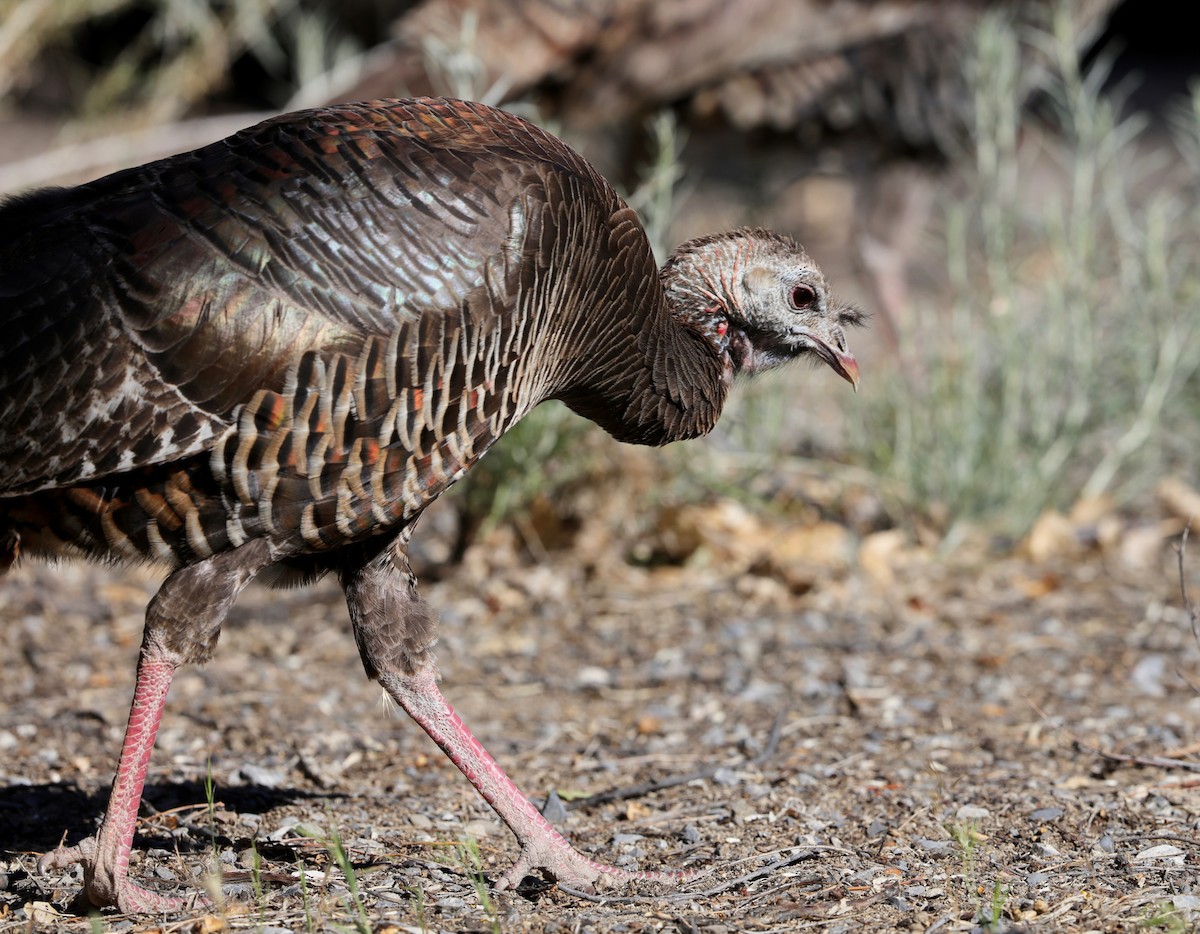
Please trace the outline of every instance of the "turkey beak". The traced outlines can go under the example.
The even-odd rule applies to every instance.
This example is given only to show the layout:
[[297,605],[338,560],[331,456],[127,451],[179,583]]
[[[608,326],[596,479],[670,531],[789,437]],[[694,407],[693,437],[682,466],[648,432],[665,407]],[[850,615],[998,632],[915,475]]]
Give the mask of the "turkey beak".
[[840,339],[835,342],[826,340],[810,332],[806,335],[814,352],[822,359],[840,376],[849,382],[853,388],[857,392],[860,376],[857,360],[851,352],[838,345],[844,345],[844,339]]
[[858,363],[852,353],[834,350],[832,354],[832,358],[829,362],[834,371],[848,381],[856,393],[860,377]]

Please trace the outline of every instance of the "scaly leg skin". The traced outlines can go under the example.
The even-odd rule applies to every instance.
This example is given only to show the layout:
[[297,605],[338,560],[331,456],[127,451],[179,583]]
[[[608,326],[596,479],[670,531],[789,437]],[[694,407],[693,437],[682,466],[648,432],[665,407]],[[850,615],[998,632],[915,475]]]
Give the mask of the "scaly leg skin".
[[411,675],[381,674],[378,680],[392,698],[422,727],[492,807],[515,835],[521,847],[517,861],[498,879],[496,890],[515,889],[526,876],[542,870],[563,885],[589,892],[593,892],[598,881],[620,882],[640,880],[678,884],[693,877],[696,873],[680,871],[635,872],[596,862],[577,851],[536,809],[495,761],[444,698],[437,686],[432,663]]
[[125,737],[107,809],[98,834],[70,847],[61,846],[38,859],[38,870],[42,873],[80,863],[84,871],[84,896],[95,907],[113,906],[126,913],[174,910],[185,906],[186,900],[165,897],[142,888],[128,879],[129,861],[141,796],[166,697],[175,669],[175,663],[157,658],[155,651],[143,649],[138,665],[136,685]]

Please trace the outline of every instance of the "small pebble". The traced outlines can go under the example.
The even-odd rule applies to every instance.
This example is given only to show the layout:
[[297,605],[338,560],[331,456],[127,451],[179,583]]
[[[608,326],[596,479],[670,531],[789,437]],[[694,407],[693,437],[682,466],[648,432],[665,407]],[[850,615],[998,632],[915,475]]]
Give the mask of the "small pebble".
[[541,810],[541,814],[552,823],[558,823],[566,819],[567,815],[567,810],[561,798],[555,789],[551,789]]
[[1039,822],[1044,822],[1056,820],[1064,815],[1064,809],[1060,807],[1047,807],[1038,809],[1030,814],[1030,819]]
[[230,781],[235,784],[255,785],[270,789],[280,787],[286,780],[287,774],[284,770],[267,768],[250,763],[244,763],[232,775]]
[[741,783],[742,779],[740,775],[737,771],[726,768],[718,768],[713,774],[712,779],[715,784],[728,787],[737,785]]

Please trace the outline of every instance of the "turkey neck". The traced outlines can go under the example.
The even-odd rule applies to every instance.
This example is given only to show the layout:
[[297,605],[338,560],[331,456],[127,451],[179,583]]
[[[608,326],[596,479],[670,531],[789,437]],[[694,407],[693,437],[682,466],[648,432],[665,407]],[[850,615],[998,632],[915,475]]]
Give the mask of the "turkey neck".
[[727,394],[731,375],[701,334],[675,319],[667,307],[667,302],[655,281],[656,297],[649,313],[635,315],[646,324],[632,335],[609,319],[601,323],[610,327],[606,340],[593,344],[591,353],[577,360],[575,368],[583,372],[570,388],[554,395],[578,414],[588,418],[622,442],[652,445],[661,445],[706,434],[715,426]]

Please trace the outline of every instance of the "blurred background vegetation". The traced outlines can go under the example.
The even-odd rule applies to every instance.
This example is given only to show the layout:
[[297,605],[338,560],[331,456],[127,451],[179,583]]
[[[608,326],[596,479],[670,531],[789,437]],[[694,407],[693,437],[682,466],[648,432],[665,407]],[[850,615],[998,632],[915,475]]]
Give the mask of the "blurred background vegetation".
[[605,511],[636,536],[664,510],[717,495],[794,519],[831,518],[861,535],[898,526],[927,543],[951,547],[974,531],[999,544],[1017,542],[1047,513],[1154,515],[1154,493],[1166,479],[1197,486],[1200,445],[1200,250],[1200,93],[1187,87],[1200,62],[1185,41],[1154,28],[1171,9],[1163,3],[924,0],[824,3],[813,0],[428,0],[422,3],[314,0],[0,0],[0,195],[43,184],[68,184],[207,143],[275,112],[342,100],[433,93],[484,99],[537,119],[591,157],[640,210],[661,259],[678,240],[740,223],[776,227],[802,239],[841,294],[873,312],[871,332],[851,336],[865,376],[858,397],[824,371],[785,372],[741,388],[713,439],[654,454],[618,446],[559,407],[545,405],[505,438],[457,492],[450,538],[460,550],[479,530],[511,519],[533,551],[570,542],[587,515]]

